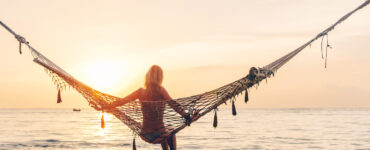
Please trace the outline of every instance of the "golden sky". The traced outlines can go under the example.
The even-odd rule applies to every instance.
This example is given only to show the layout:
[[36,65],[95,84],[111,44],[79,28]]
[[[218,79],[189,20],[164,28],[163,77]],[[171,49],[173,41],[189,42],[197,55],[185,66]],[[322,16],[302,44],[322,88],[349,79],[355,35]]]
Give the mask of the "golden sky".
[[[27,39],[31,45],[68,72],[83,82],[99,90],[121,97],[142,86],[145,72],[153,63],[162,66],[165,74],[164,85],[174,99],[200,93],[213,89],[245,76],[251,66],[264,66],[294,49],[309,40],[345,14],[361,4],[364,0],[294,0],[260,0],[256,1],[244,0],[211,0],[193,1],[185,0],[175,1],[171,0],[163,1],[84,0],[73,0],[53,1],[45,0],[0,0],[0,20]],[[344,107],[370,107],[370,81],[368,77],[370,64],[370,5],[359,11],[329,34],[329,41],[333,48],[329,50],[328,69],[324,69],[324,62],[321,58],[320,41],[316,42],[280,69],[274,78],[269,79],[267,84],[263,83],[258,88],[250,90],[250,102],[246,105],[239,99],[237,107],[256,108],[288,108],[297,107],[301,108]],[[87,102],[72,89],[62,92],[63,104],[56,104],[57,91],[51,80],[41,67],[32,62],[32,57],[25,47],[23,56],[18,54],[18,42],[4,29],[0,27],[0,108],[42,108],[87,107]]]

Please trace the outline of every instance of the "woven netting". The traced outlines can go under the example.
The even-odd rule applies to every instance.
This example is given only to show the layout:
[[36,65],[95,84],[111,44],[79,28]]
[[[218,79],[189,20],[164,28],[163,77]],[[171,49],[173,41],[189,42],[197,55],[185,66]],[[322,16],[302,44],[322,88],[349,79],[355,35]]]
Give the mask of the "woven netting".
[[[137,100],[131,101],[119,107],[111,109],[104,109],[104,107],[115,101],[120,100],[121,98],[100,92],[77,80],[56,65],[34,49],[30,47],[34,57],[34,61],[45,68],[52,78],[58,89],[62,90],[68,86],[70,86],[77,90],[88,101],[90,106],[97,110],[102,110],[112,114],[119,119],[138,135],[141,135],[144,140],[151,143],[159,143],[171,135],[176,133],[185,127],[187,124],[186,120],[176,112],[173,106],[179,106],[184,109],[187,113],[191,114],[195,110],[199,112],[200,117],[206,114],[219,106],[229,100],[234,101],[236,96],[266,78],[271,77],[280,66],[288,61],[305,47],[301,47],[295,50],[274,62],[262,68],[256,69],[259,75],[253,78],[247,76],[219,88],[197,95],[166,101],[141,101]],[[143,117],[146,116],[150,119],[154,120],[159,119],[164,125],[164,127],[168,134],[162,134],[164,135],[150,138],[146,138],[145,134],[143,131]],[[153,107],[152,109],[145,109],[143,112],[142,106],[149,105]]]
[[[97,110],[103,110],[114,115],[119,119],[138,135],[143,135],[142,129],[143,121],[143,116],[148,116],[148,119],[163,119],[164,126],[169,134],[164,137],[162,136],[156,137],[159,138],[164,139],[168,136],[176,133],[185,127],[186,127],[186,120],[178,113],[172,107],[177,105],[184,109],[188,113],[195,111],[193,110],[199,111],[199,115],[202,116],[229,100],[235,100],[235,96],[246,90],[248,88],[259,82],[265,78],[270,76],[273,72],[267,72],[262,69],[259,71],[264,75],[250,80],[247,76],[236,81],[211,91],[196,95],[167,101],[141,101],[137,100],[131,101],[119,107],[111,109],[104,109],[104,107],[113,102],[121,99],[121,98],[100,92],[77,80],[31,47],[31,50],[34,57],[34,61],[45,68],[51,77],[59,90],[62,90],[69,86],[77,90],[88,101],[90,106]],[[156,109],[146,109],[144,112],[141,107],[146,105],[152,106]],[[163,140],[148,139],[147,142],[154,142],[159,143]]]

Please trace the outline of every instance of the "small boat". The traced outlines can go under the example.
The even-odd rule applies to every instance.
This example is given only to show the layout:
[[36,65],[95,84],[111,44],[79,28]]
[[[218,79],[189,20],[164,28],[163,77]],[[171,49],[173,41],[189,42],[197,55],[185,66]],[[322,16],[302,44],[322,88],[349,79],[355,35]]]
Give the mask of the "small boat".
[[73,108],[73,111],[81,111],[81,109],[79,109]]

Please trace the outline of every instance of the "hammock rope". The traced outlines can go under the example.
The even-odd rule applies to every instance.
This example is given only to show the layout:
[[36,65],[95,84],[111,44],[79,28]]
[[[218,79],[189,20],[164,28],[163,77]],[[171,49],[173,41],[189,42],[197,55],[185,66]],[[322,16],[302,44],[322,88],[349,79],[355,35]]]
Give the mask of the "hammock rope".
[[[151,143],[160,143],[172,135],[178,132],[196,120],[190,120],[183,117],[174,110],[171,106],[182,106],[188,114],[192,114],[195,110],[199,111],[199,118],[213,110],[215,116],[213,126],[217,127],[217,107],[222,104],[230,100],[232,104],[232,114],[236,116],[235,97],[245,91],[245,102],[249,101],[247,89],[257,85],[261,81],[275,75],[276,71],[300,52],[319,38],[323,38],[339,24],[345,20],[358,10],[369,4],[370,0],[366,0],[363,4],[345,15],[332,25],[301,46],[284,56],[261,68],[256,68],[252,67],[249,74],[245,77],[213,90],[200,94],[168,101],[157,101],[153,102],[134,100],[126,103],[122,106],[116,108],[104,109],[104,107],[115,101],[123,99],[118,97],[100,92],[83,83],[76,79],[32,47],[26,39],[16,33],[0,21],[0,24],[13,35],[20,42],[19,50],[22,54],[21,45],[24,44],[30,49],[34,62],[42,66],[52,78],[58,90],[58,102],[61,102],[60,96],[60,92],[68,87],[72,87],[82,95],[88,102],[90,106],[96,110],[112,114],[124,123],[133,131],[135,135],[139,135],[144,141]],[[158,134],[146,133],[143,129],[143,116],[147,116],[153,121],[159,121],[163,122],[166,132]],[[328,36],[327,38],[325,59],[325,68],[327,59],[327,48],[331,46],[328,43]],[[321,47],[322,56],[323,58],[323,50]],[[133,145],[136,145],[134,138]],[[102,118],[102,128],[104,120]],[[142,111],[144,108],[147,111]],[[153,109],[146,109],[149,107]]]

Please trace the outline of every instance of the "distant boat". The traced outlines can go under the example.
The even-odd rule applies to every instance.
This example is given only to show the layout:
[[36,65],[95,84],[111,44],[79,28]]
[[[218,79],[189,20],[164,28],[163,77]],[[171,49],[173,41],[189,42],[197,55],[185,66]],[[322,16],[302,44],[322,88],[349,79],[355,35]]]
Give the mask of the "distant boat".
[[73,111],[81,111],[81,109],[79,109],[73,108]]

